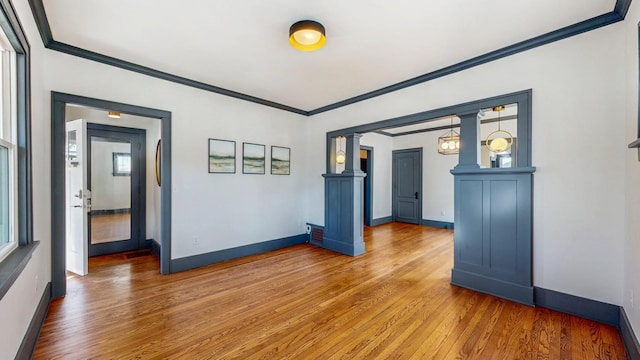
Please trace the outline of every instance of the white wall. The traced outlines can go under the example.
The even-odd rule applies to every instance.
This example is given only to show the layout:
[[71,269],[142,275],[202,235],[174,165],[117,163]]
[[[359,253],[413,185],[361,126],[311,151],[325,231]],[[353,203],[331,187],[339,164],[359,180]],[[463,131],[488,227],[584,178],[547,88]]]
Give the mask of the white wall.
[[[305,123],[302,116],[245,102],[133,73],[55,52],[46,52],[46,89],[172,111],[172,258],[180,258],[304,233],[306,219],[304,207],[303,157],[304,139],[300,136]],[[292,171],[291,176],[255,175],[242,175],[239,161],[237,174],[209,174],[207,165],[208,151],[208,138],[235,140],[240,158],[242,141],[265,144],[268,151],[271,145],[291,147]]]
[[93,141],[91,147],[91,210],[100,210],[129,209],[131,206],[131,176],[113,176],[113,165],[112,161],[114,152],[125,153],[131,153],[131,143],[125,143],[107,142],[99,141]]
[[624,223],[624,159],[627,154],[624,117],[625,111],[625,88],[619,85],[625,83],[624,58],[624,24],[616,24],[409,88],[315,116],[306,129],[310,155],[306,161],[311,167],[307,180],[310,207],[309,222],[323,224],[323,182],[319,174],[323,173],[325,151],[324,134],[329,131],[527,89],[533,88],[532,160],[537,169],[534,178],[534,280],[535,286],[615,304],[622,304],[622,278]]
[[361,145],[370,146],[374,148],[373,155],[373,172],[372,183],[373,196],[372,219],[378,219],[392,216],[392,148],[393,138],[375,133],[365,133],[361,139]]
[[[639,155],[636,149],[630,149],[625,152],[626,166],[625,187],[626,191],[625,218],[624,269],[624,307],[636,336],[640,339],[640,221],[640,167]],[[640,19],[640,4],[633,1],[625,22],[626,40],[626,91],[626,137],[624,143],[629,143],[636,140],[638,133],[638,75],[638,29],[637,24]]]

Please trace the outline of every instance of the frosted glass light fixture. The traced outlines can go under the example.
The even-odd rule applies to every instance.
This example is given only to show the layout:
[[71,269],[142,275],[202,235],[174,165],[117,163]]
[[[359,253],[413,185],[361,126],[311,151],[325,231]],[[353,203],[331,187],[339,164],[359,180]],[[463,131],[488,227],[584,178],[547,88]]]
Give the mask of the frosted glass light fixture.
[[451,155],[459,153],[460,145],[460,136],[458,132],[453,129],[453,116],[451,119],[451,126],[448,131],[438,138],[438,142],[437,147],[438,153],[445,155]]
[[485,143],[487,148],[492,152],[498,153],[503,152],[507,150],[512,147],[513,141],[513,136],[509,132],[505,130],[501,130],[500,123],[500,112],[504,110],[504,106],[497,106],[492,109],[494,112],[498,112],[498,130],[491,132],[487,137]]
[[295,23],[290,27],[289,34],[289,39],[291,46],[300,51],[314,51],[319,49],[324,46],[325,42],[326,42],[325,29],[323,25],[313,20],[303,20]]
[[110,118],[114,118],[119,119],[121,116],[120,112],[112,111],[108,111],[108,117]]
[[341,164],[345,163],[346,159],[346,154],[342,149],[342,139],[345,137],[341,136],[338,136],[336,139],[337,144],[338,142],[339,149],[336,154],[336,162],[337,164]]

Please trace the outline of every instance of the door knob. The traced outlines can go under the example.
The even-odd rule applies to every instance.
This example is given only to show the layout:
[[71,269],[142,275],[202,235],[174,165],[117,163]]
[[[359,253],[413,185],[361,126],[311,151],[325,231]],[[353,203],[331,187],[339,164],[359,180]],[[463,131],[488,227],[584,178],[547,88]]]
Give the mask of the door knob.
[[415,192],[415,199],[416,199],[420,198],[419,197],[418,198],[419,194],[418,192]]
[[82,205],[76,205],[72,206],[75,208],[82,208]]

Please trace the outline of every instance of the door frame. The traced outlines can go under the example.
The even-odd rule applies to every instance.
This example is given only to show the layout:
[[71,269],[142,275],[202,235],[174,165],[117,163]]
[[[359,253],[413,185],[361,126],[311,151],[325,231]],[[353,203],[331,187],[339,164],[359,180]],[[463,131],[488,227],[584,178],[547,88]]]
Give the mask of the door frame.
[[367,151],[367,157],[366,161],[367,165],[367,175],[365,179],[364,194],[364,198],[367,205],[364,209],[364,225],[368,226],[372,226],[373,220],[373,183],[374,163],[373,159],[374,153],[374,147],[361,145],[359,149]]
[[404,153],[417,152],[419,155],[419,167],[418,171],[419,177],[419,188],[418,192],[419,194],[418,198],[419,202],[418,207],[418,220],[417,224],[422,225],[423,202],[423,148],[411,148],[407,149],[393,150],[392,153],[392,221],[397,221],[397,207],[396,203],[397,197],[397,182],[396,178],[397,172],[397,168],[395,160],[396,155]]
[[[139,137],[139,141],[140,147],[139,152],[140,156],[135,160],[139,162],[137,167],[132,167],[131,180],[131,237],[136,236],[138,240],[136,245],[136,249],[142,249],[147,247],[146,234],[146,150],[146,130],[142,129],[109,125],[92,123],[87,123],[87,132],[85,141],[87,141],[87,181],[93,198],[93,189],[91,185],[91,171],[92,167],[91,154],[91,136],[97,131],[107,131],[113,133],[119,133],[131,136],[132,135]],[[116,250],[117,247],[115,243],[107,243],[101,251],[97,254],[92,255],[91,240],[91,214],[89,214],[87,227],[88,231],[88,251],[89,257],[99,255],[103,251],[107,251]],[[137,169],[137,177],[139,191],[135,195],[134,188],[134,169]],[[133,213],[137,210],[137,216],[139,221],[134,221]],[[133,147],[133,142],[131,153],[134,154]],[[135,203],[134,198],[137,200]]]
[[171,273],[171,112],[111,101],[51,91],[51,167],[51,230],[52,244],[51,249],[52,273],[51,277],[52,287],[52,298],[63,297],[66,293],[66,274],[65,247],[66,243],[65,232],[65,172],[60,170],[65,168],[65,113],[67,104],[73,104],[102,109],[106,109],[123,113],[161,120],[161,172],[162,184],[160,192],[161,205],[160,228],[160,273],[165,274]]

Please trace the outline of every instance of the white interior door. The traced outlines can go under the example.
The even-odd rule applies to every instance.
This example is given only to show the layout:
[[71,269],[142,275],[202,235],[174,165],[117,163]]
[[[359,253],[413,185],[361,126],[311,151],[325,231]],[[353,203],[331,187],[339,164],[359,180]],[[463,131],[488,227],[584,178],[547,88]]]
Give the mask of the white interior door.
[[87,178],[86,174],[87,162],[86,156],[87,150],[86,138],[87,128],[86,120],[79,119],[66,123],[66,138],[67,150],[66,175],[66,270],[83,276],[88,273],[88,234],[87,223],[91,197],[87,187]]

